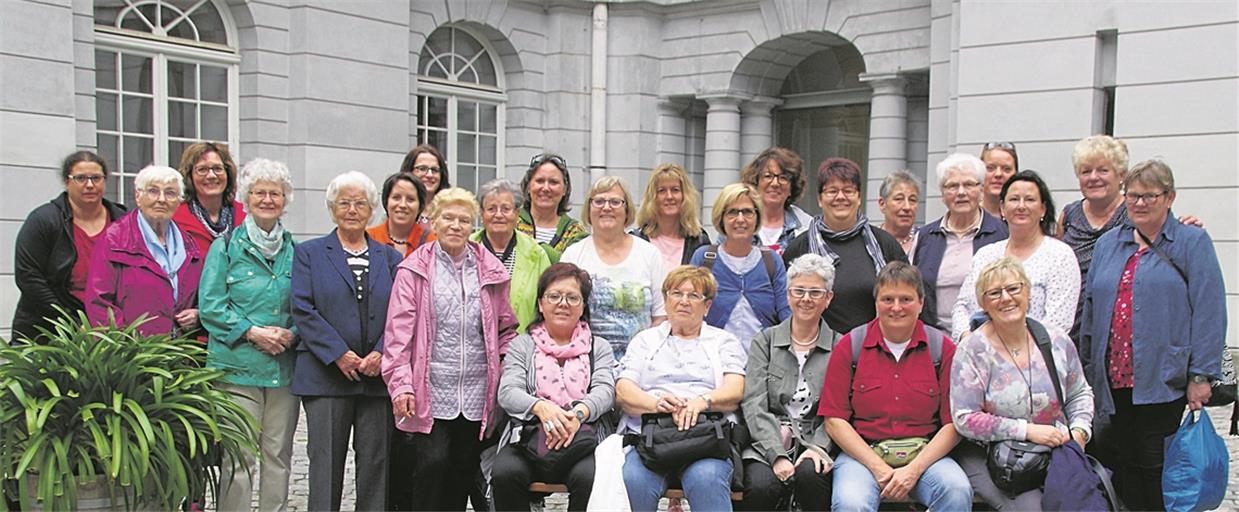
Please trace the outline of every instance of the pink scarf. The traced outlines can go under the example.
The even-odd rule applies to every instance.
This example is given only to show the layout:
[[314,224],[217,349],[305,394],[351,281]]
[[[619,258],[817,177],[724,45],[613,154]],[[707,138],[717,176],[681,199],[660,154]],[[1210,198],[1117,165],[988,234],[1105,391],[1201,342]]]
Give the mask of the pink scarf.
[[550,335],[541,323],[529,329],[529,334],[535,343],[534,360],[536,379],[536,396],[546,399],[566,409],[570,406],[571,402],[583,398],[587,392],[591,378],[590,372],[589,355],[592,348],[592,334],[587,323],[582,321],[578,323],[568,344],[560,345]]

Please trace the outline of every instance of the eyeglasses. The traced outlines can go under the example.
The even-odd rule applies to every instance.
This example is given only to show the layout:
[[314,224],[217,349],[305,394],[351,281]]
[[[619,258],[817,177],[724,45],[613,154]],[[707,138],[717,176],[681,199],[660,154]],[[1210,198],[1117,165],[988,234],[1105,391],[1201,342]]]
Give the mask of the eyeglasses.
[[695,304],[703,302],[706,298],[703,294],[696,292],[687,292],[680,290],[671,290],[666,294],[669,299],[676,302],[685,301]]
[[583,302],[583,298],[581,295],[573,294],[566,294],[558,292],[550,292],[545,294],[542,298],[545,303],[554,305],[561,304],[566,304],[571,307],[575,307],[581,305]]
[[994,149],[1000,149],[1008,151],[1013,153],[1016,151],[1016,147],[1014,143],[1010,142],[1001,141],[987,142],[983,147],[983,151],[988,151]]
[[731,208],[724,211],[724,217],[728,219],[734,219],[738,217],[751,218],[755,218],[757,213],[755,209],[751,208]]
[[988,300],[994,301],[1001,299],[1003,292],[1013,297],[1019,294],[1023,291],[1025,286],[1024,283],[1014,283],[1003,287],[996,288],[985,291],[982,295]]
[[515,208],[510,205],[493,205],[488,207],[483,211],[488,215],[492,215],[492,216],[497,214],[508,215],[515,212]]
[[849,187],[847,188],[837,189],[833,188],[829,189],[825,189],[820,192],[828,197],[832,197],[841,195],[845,197],[853,197],[859,195],[859,190]]
[[981,184],[975,181],[970,181],[962,183],[958,183],[954,182],[945,184],[942,187],[945,192],[953,193],[962,190],[970,191],[978,188]]
[[80,185],[84,185],[88,183],[93,184],[99,184],[105,180],[105,175],[75,175],[68,178]]
[[608,206],[612,208],[620,208],[626,204],[626,200],[621,198],[593,197],[590,202],[593,207],[598,208],[603,208]]
[[431,166],[425,165],[418,165],[413,167],[414,174],[420,176],[428,174],[439,174],[442,170],[438,167]]
[[258,191],[249,191],[249,195],[262,199],[278,199],[283,198],[285,194],[279,191],[270,191],[260,190]]
[[333,203],[338,208],[346,211],[353,208],[360,210],[369,209],[371,204],[366,200],[338,200]]
[[226,171],[225,167],[221,165],[214,165],[210,166],[198,166],[193,168],[194,174],[201,177],[209,174],[224,175]]
[[788,289],[789,295],[793,298],[799,299],[803,298],[807,295],[811,299],[816,300],[820,300],[826,297],[829,291],[825,289],[815,288],[809,288],[793,287]]
[[174,188],[162,189],[155,187],[151,187],[143,190],[143,194],[154,199],[163,199],[172,200],[180,198],[180,191]]
[[763,181],[768,181],[772,182],[780,181],[784,183],[790,183],[792,178],[789,174],[783,173],[776,173],[766,172],[760,175],[760,179]]
[[1139,204],[1142,200],[1147,205],[1155,204],[1161,197],[1168,193],[1164,192],[1153,194],[1148,193],[1144,194],[1134,194],[1125,192],[1124,195],[1126,204],[1133,205]]
[[557,155],[546,153],[538,154],[531,158],[529,165],[531,169],[535,169],[544,163],[548,162],[552,163],[561,169],[567,169],[567,165],[564,159]]

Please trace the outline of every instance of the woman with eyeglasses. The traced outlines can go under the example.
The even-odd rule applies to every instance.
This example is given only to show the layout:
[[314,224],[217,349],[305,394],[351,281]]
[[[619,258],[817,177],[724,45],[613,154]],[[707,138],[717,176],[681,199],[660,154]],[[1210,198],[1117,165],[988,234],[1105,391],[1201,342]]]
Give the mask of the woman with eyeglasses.
[[[989,319],[957,346],[951,370],[950,400],[955,428],[962,437],[982,443],[962,443],[956,451],[956,460],[968,475],[975,493],[997,510],[1041,510],[1042,491],[1039,487],[1012,496],[996,487],[987,468],[987,454],[983,444],[1009,440],[1028,441],[1053,448],[1073,440],[1083,449],[1091,437],[1094,408],[1093,391],[1084,377],[1081,361],[1074,343],[1063,329],[1047,328],[1027,316],[1031,285],[1021,264],[1012,257],[1004,257],[982,269],[976,281],[975,293],[982,298],[982,307]],[[1043,332],[1053,360],[1046,360],[1034,332]]]
[[1055,225],[1055,208],[1049,188],[1035,171],[1027,170],[1015,174],[1004,186],[1000,196],[1003,207],[1002,215],[1009,229],[1009,238],[985,246],[977,250],[972,259],[970,271],[960,288],[960,292],[952,311],[952,338],[958,339],[969,330],[973,315],[982,311],[975,290],[975,283],[982,269],[1003,257],[1011,257],[1022,263],[1030,283],[1028,316],[1051,328],[1069,331],[1075,319],[1075,306],[1080,289],[1080,275],[1074,252],[1067,245],[1052,236]]
[[822,163],[818,171],[818,203],[823,213],[812,220],[810,229],[790,242],[782,256],[786,264],[809,252],[826,257],[836,266],[837,278],[834,287],[835,298],[822,315],[835,332],[844,333],[873,319],[876,313],[872,299],[875,281],[879,270],[891,261],[907,261],[907,256],[893,236],[871,225],[860,209],[864,202],[861,195],[861,170],[857,164],[845,158],[829,158]]
[[[514,420],[504,445],[499,449],[491,472],[495,509],[501,511],[529,511],[532,496],[528,489],[531,482],[564,483],[569,487],[568,511],[584,511],[589,500],[595,475],[594,446],[613,430],[605,420],[614,403],[614,359],[609,342],[593,335],[590,329],[588,300],[592,287],[589,274],[570,263],[557,263],[548,268],[538,279],[536,287],[538,314],[528,333],[516,337],[508,347],[498,393],[498,403]],[[555,465],[548,464],[545,455],[564,449]],[[530,447],[529,443],[540,441],[544,444]],[[586,446],[583,452],[576,446]]]
[[533,156],[521,183],[524,207],[519,213],[518,230],[561,254],[571,245],[589,236],[588,227],[565,214],[571,209],[569,205],[572,187],[567,164],[561,156],[550,153],[544,153]]
[[1000,218],[1002,213],[1002,204],[1000,198],[1005,183],[1019,170],[1018,161],[1018,155],[1014,143],[1008,142],[989,142],[983,146],[980,158],[985,164],[985,178],[983,183],[982,208],[991,215]]
[[791,314],[786,296],[787,278],[783,262],[772,250],[752,245],[753,237],[762,217],[762,206],[757,191],[744,184],[736,183],[723,188],[712,209],[712,221],[723,238],[723,244],[705,246],[696,251],[690,263],[710,270],[719,287],[706,318],[708,324],[726,330],[738,338],[747,353],[750,340],[761,330],[781,322]]
[[824,418],[817,415],[827,365],[837,337],[821,317],[833,298],[831,290],[835,276],[834,266],[824,257],[808,253],[793,261],[788,270],[787,300],[791,303],[791,317],[779,324],[761,331],[753,340],[749,349],[744,397],[741,406],[753,443],[743,450],[745,494],[740,509],[758,511],[777,510],[779,503],[794,495],[801,511],[829,511],[833,443],[824,430]]
[[413,473],[390,485],[408,487],[413,510],[464,510],[470,493],[475,488],[483,443],[495,430],[498,412],[495,403],[501,371],[501,357],[516,334],[517,320],[509,303],[510,279],[504,265],[479,243],[468,240],[480,209],[472,193],[454,186],[437,194],[429,209],[438,239],[421,247],[399,264],[387,314],[382,371],[390,395],[397,428],[412,435]]
[[759,191],[763,211],[767,212],[757,232],[760,244],[782,254],[792,239],[807,231],[813,217],[794,204],[801,196],[806,185],[803,170],[803,161],[798,154],[788,148],[772,147],[763,151],[741,171],[741,181]]
[[655,168],[646,188],[641,207],[637,213],[637,228],[630,233],[652,243],[662,255],[663,268],[669,269],[689,262],[697,248],[710,244],[709,236],[702,227],[699,218],[700,196],[683,168],[676,164],[662,164]]
[[594,290],[590,297],[591,327],[594,333],[610,342],[617,360],[622,361],[629,341],[641,330],[660,324],[667,316],[662,295],[658,291],[662,285],[665,274],[659,250],[648,242],[624,231],[636,215],[630,194],[622,179],[607,175],[594,183],[586,197],[586,213],[582,217],[583,224],[593,230],[591,235],[571,246],[563,253],[561,261],[573,263],[590,273],[594,281]]
[[[618,429],[620,433],[641,433],[642,414],[667,414],[681,430],[696,424],[702,412],[726,413],[729,420],[735,422],[734,412],[743,396],[746,357],[738,339],[732,334],[703,322],[717,288],[710,271],[699,267],[681,266],[672,270],[661,285],[661,293],[669,309],[669,321],[640,332],[632,340],[630,353],[621,361],[616,383],[616,402],[625,413]],[[692,510],[731,511],[730,486],[733,463],[731,458],[702,458],[674,471],[653,471],[646,466],[636,449],[627,452],[622,470],[623,478],[631,509],[636,512],[654,512],[672,474],[679,480]]]
[[910,260],[920,232],[915,225],[921,191],[921,187],[917,178],[907,171],[900,170],[890,173],[883,181],[879,190],[878,206],[885,219],[878,227],[885,231],[896,239]]
[[368,175],[352,170],[335,177],[327,186],[324,202],[336,226],[328,235],[295,245],[291,281],[290,310],[300,338],[293,373],[292,392],[301,398],[307,420],[309,467],[309,510],[339,510],[350,436],[354,453],[356,505],[357,510],[387,510],[388,481],[392,410],[380,372],[384,346],[391,339],[383,334],[397,265],[403,259],[399,252],[368,237],[365,230],[380,202],[379,191]]
[[971,262],[974,255],[980,248],[1008,237],[1008,228],[999,218],[992,216],[981,207],[982,188],[985,181],[985,164],[972,154],[956,153],[947,156],[936,167],[938,183],[946,209],[944,216],[923,226],[911,259],[923,276],[925,291],[925,304],[921,318],[926,324],[942,329],[949,329],[952,324],[953,309],[963,283],[972,267]]
[[532,238],[516,230],[518,213],[523,205],[523,197],[519,188],[513,182],[503,179],[496,179],[482,185],[479,192],[482,210],[482,228],[471,235],[470,240],[479,243],[503,264],[511,279],[509,299],[519,323],[517,332],[524,333],[537,314],[536,294],[539,277],[559,256],[549,246],[539,244]]
[[62,163],[60,176],[65,190],[55,198],[31,212],[17,233],[14,266],[14,280],[20,292],[12,323],[12,341],[42,341],[38,327],[51,328],[46,318],[58,318],[57,306],[73,316],[84,309],[92,252],[106,228],[126,214],[125,207],[106,198],[108,168],[104,160],[92,151],[78,151],[67,156]]
[[190,145],[182,152],[179,170],[184,182],[184,199],[173,216],[173,220],[193,239],[204,254],[215,239],[224,236],[244,221],[246,214],[242,204],[236,200],[237,178],[237,166],[226,144],[218,142],[202,141]]
[[134,177],[134,196],[137,208],[111,224],[103,233],[93,251],[85,295],[85,310],[92,325],[108,325],[113,317],[117,326],[128,326],[144,315],[149,318],[137,330],[144,335],[162,334],[185,335],[199,330],[198,287],[206,254],[189,233],[176,223],[173,216],[184,192],[182,177],[174,168],[148,165]]
[[384,222],[367,229],[367,234],[373,239],[396,250],[406,257],[420,246],[436,238],[429,225],[420,221],[424,207],[427,203],[427,190],[422,182],[413,174],[398,172],[388,177],[384,182],[382,188],[382,206],[386,216]]
[[1097,240],[1086,285],[1080,333],[1080,349],[1086,375],[1096,395],[1099,430],[1094,452],[1114,473],[1115,491],[1131,510],[1160,510],[1164,505],[1162,497],[1163,441],[1177,430],[1186,405],[1195,412],[1212,397],[1212,381],[1221,377],[1220,361],[1225,346],[1227,315],[1224,281],[1214,244],[1205,230],[1175,221],[1170,209],[1176,198],[1175,179],[1168,165],[1157,159],[1134,164],[1123,180],[1127,220]]
[[[450,178],[445,160],[440,151],[432,145],[426,144],[420,144],[407,153],[400,167],[399,174],[411,174],[421,182],[426,191],[424,200],[420,201],[421,211],[418,218],[418,222],[428,227],[424,229],[430,229],[431,219],[424,213],[438,192],[447,188],[451,187]],[[410,248],[407,254],[416,248]]]

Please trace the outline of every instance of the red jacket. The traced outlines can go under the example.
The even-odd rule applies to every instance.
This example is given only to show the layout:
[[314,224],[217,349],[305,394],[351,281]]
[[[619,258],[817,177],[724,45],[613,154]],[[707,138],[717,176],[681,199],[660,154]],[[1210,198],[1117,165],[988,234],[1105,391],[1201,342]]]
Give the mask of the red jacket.
[[[181,203],[174,213],[172,220],[180,227],[182,231],[195,241],[200,250],[205,254],[209,249],[215,238],[190,210],[187,201]],[[234,200],[232,204],[234,213],[233,227],[240,225],[246,217],[242,204]]]

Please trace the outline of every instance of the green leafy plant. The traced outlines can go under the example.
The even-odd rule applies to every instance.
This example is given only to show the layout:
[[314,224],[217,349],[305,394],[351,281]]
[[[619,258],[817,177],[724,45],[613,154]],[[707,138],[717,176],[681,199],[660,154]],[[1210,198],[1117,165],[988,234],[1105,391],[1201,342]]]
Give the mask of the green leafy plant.
[[202,366],[207,350],[196,341],[165,335],[143,335],[137,331],[144,318],[128,326],[91,326],[83,313],[62,315],[45,334],[50,341],[46,345],[20,344],[0,348],[0,483],[0,511],[8,509],[4,501],[21,502],[23,509],[70,510],[76,508],[79,486],[98,481],[109,489],[111,507],[178,509],[184,499],[203,496],[208,489],[215,492],[220,455],[239,461],[243,453],[256,453],[254,418],[236,403],[236,396],[217,387],[225,373]]

